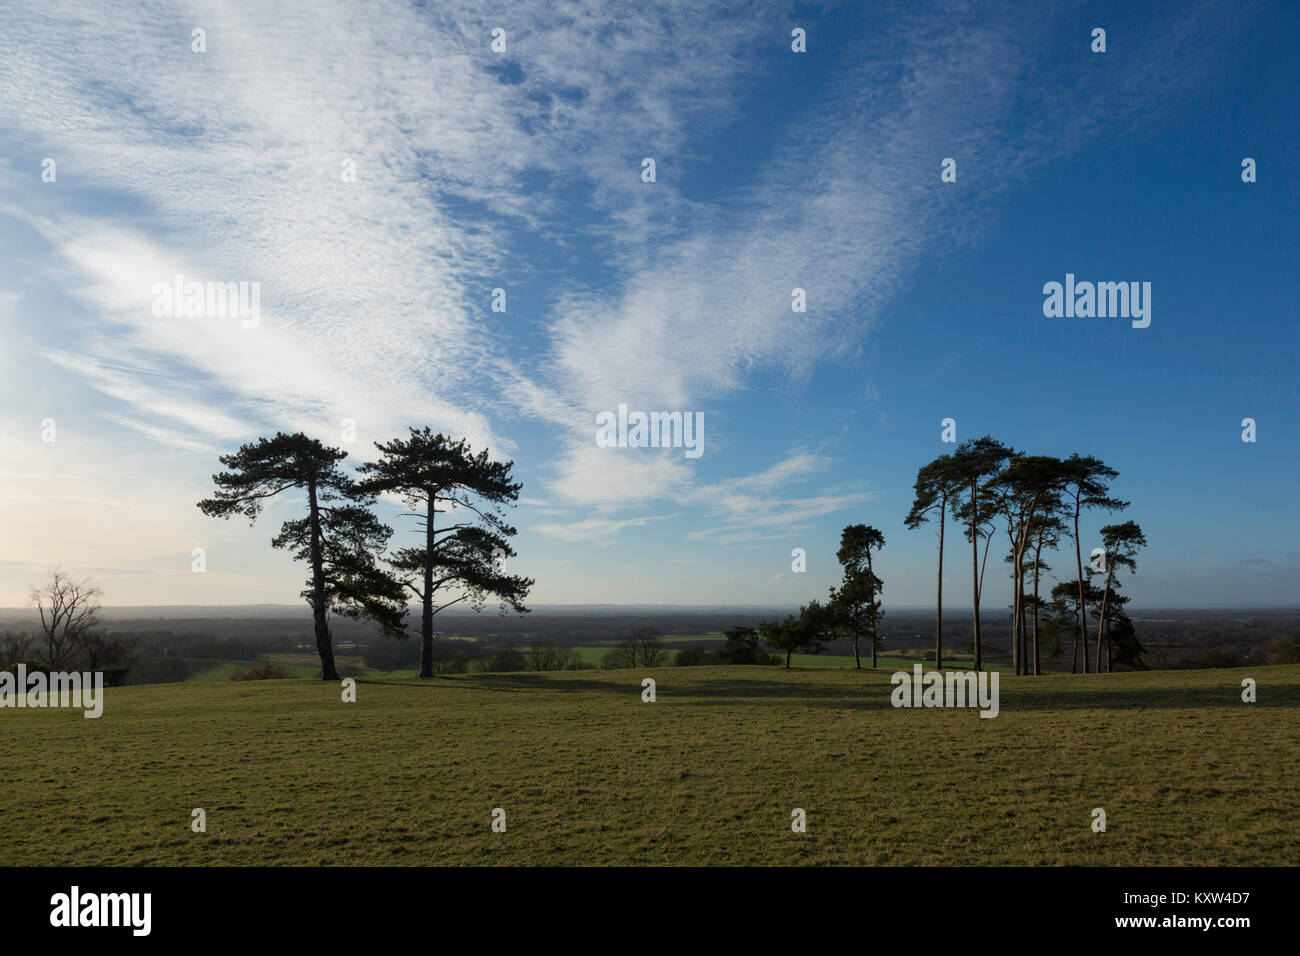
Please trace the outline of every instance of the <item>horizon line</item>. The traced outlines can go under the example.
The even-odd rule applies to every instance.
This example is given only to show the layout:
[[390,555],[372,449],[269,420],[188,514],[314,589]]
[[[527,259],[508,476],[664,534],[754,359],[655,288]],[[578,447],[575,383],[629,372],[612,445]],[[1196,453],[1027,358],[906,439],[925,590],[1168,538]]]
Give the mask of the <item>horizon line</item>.
[[[636,609],[731,610],[798,609],[798,604],[727,603],[711,604],[675,604],[655,602],[634,603],[540,603],[532,606],[529,610],[581,608],[627,610]],[[204,610],[269,609],[290,611],[311,610],[307,604],[252,603],[235,604],[143,604],[101,605],[101,611],[144,610]],[[1292,610],[1300,612],[1300,603],[1284,604],[1156,605],[1131,608],[1145,612],[1164,611]],[[890,610],[934,613],[934,607],[926,605],[897,605]],[[439,613],[466,614],[479,614],[495,609],[495,605],[485,605],[480,611],[468,608],[447,609]],[[0,613],[36,613],[34,605],[0,607]],[[970,608],[945,608],[944,613],[963,613]],[[408,608],[414,612],[421,607],[417,604],[409,604]],[[981,617],[991,616],[981,608]],[[504,616],[523,617],[527,614],[509,615]]]

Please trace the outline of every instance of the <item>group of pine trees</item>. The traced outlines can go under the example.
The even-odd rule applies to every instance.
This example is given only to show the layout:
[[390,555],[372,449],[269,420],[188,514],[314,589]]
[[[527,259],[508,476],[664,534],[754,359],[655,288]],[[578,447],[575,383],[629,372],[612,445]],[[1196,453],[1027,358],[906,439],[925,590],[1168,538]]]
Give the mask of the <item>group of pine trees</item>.
[[[433,677],[433,618],[440,610],[463,601],[479,609],[490,595],[520,614],[533,580],[503,572],[515,529],[505,522],[503,508],[516,502],[521,486],[511,478],[512,462],[497,462],[427,428],[410,430],[410,438],[375,444],[380,456],[359,466],[356,479],[340,466],[348,454],[301,433],[260,439],[219,460],[229,470],[213,475],[217,493],[197,505],[205,514],[226,519],[240,513],[254,523],[268,500],[289,490],[305,494],[306,514],[284,522],[271,545],[289,550],[311,570],[302,595],[311,607],[323,680],[339,680],[328,622],[329,613],[370,619],[388,636],[405,637],[409,597],[418,598],[421,608],[420,676]],[[1116,573],[1136,570],[1135,555],[1147,543],[1139,524],[1131,521],[1104,526],[1085,573],[1079,518],[1086,510],[1124,511],[1129,504],[1109,494],[1117,472],[1094,457],[1027,455],[986,436],[965,442],[919,469],[905,526],[912,529],[936,520],[939,543],[935,638],[935,666],[943,667],[943,561],[949,516],[971,545],[974,669],[984,667],[980,609],[987,560],[994,538],[1005,534],[1011,582],[1011,655],[1014,674],[1040,674],[1044,636],[1073,631],[1071,672],[1110,671],[1115,664],[1141,668],[1141,653]],[[843,572],[840,584],[785,619],[760,623],[758,633],[769,648],[784,652],[787,668],[795,651],[820,652],[825,641],[849,639],[860,669],[864,641],[876,667],[884,585],[872,562],[886,542],[882,533],[871,525],[857,524],[844,528],[837,557]],[[372,511],[379,495],[401,498],[417,522],[418,544],[387,551],[393,533]],[[1074,544],[1076,577],[1056,583],[1046,600],[1041,593],[1048,555],[1068,540]],[[1091,667],[1089,618],[1097,619]],[[439,528],[438,514],[454,516]]]
[[[920,468],[914,486],[915,498],[904,525],[912,529],[937,519],[939,544],[935,642],[936,666],[943,667],[942,587],[946,522],[949,514],[971,546],[974,629],[974,669],[983,668],[980,605],[989,549],[995,536],[1006,535],[1012,584],[1011,623],[1012,668],[1015,674],[1041,674],[1042,637],[1073,631],[1071,673],[1078,672],[1082,650],[1082,673],[1089,673],[1089,617],[1097,619],[1092,670],[1110,672],[1114,664],[1140,668],[1142,649],[1124,607],[1129,599],[1121,593],[1117,572],[1123,568],[1136,572],[1136,552],[1147,544],[1141,527],[1133,521],[1107,525],[1100,530],[1101,544],[1085,569],[1079,526],[1083,511],[1098,509],[1113,513],[1127,510],[1129,503],[1111,496],[1110,484],[1119,474],[1096,457],[1073,454],[1068,458],[1024,454],[986,435],[963,443]],[[1044,558],[1066,541],[1074,543],[1075,577],[1055,584],[1047,601],[1041,595],[1042,576],[1051,569]],[[1101,587],[1092,582],[1093,573],[1103,574]]]
[[[1136,553],[1147,544],[1141,527],[1133,520],[1107,525],[1100,530],[1101,547],[1091,551],[1085,568],[1079,526],[1085,510],[1124,511],[1130,504],[1110,495],[1110,484],[1119,474],[1095,457],[1073,454],[1067,459],[1023,453],[988,436],[967,441],[920,468],[914,486],[915,498],[904,523],[910,530],[936,520],[939,546],[935,639],[935,667],[943,668],[943,561],[948,517],[958,526],[971,547],[974,669],[983,670],[984,658],[980,608],[988,556],[994,539],[1005,535],[1011,583],[1011,656],[1014,675],[1041,675],[1044,640],[1050,634],[1058,651],[1060,634],[1073,632],[1071,673],[1110,672],[1115,665],[1141,669],[1143,651],[1125,608],[1129,598],[1121,593],[1120,569],[1136,572]],[[837,557],[844,575],[824,602],[813,600],[782,620],[762,622],[758,630],[769,647],[784,652],[786,667],[795,651],[819,653],[827,641],[846,639],[852,643],[857,668],[862,666],[860,644],[866,640],[876,667],[884,583],[875,572],[872,558],[885,546],[884,534],[869,525],[857,524],[844,528]],[[1046,572],[1053,570],[1045,558],[1067,541],[1074,543],[1075,575],[1054,585],[1047,600],[1041,592]],[[1096,620],[1091,666],[1089,618]],[[1093,582],[1094,574],[1101,574],[1101,586]]]
[[[380,456],[359,466],[359,481],[340,466],[348,453],[300,433],[260,439],[219,460],[227,470],[213,476],[217,493],[197,504],[206,515],[227,519],[240,513],[254,523],[268,500],[291,490],[305,495],[306,514],[283,523],[271,546],[286,549],[311,569],[302,595],[312,609],[323,680],[339,680],[328,621],[329,613],[372,620],[387,636],[405,637],[409,597],[421,601],[420,677],[433,677],[433,618],[440,610],[463,601],[480,609],[490,595],[518,613],[527,613],[523,602],[534,581],[504,572],[504,560],[515,555],[508,542],[516,530],[505,521],[503,508],[514,504],[522,487],[511,478],[512,462],[491,462],[486,451],[473,454],[464,440],[454,440],[425,428],[410,430],[410,438],[375,444]],[[417,521],[418,545],[386,552],[393,531],[371,511],[380,494],[400,498]],[[440,513],[453,516],[439,528]]]

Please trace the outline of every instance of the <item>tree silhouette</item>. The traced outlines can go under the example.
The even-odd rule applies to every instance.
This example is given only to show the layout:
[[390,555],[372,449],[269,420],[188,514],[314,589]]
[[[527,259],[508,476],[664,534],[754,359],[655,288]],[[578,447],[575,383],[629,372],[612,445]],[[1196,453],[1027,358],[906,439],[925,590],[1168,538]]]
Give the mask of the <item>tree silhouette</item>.
[[884,583],[874,574],[872,563],[872,551],[881,549],[885,542],[883,534],[872,526],[857,524],[844,527],[837,558],[843,569],[843,578],[839,588],[831,588],[826,609],[836,633],[842,633],[852,641],[856,668],[861,669],[860,640],[864,637],[869,638],[872,654],[872,668],[876,667],[878,642],[877,629],[881,611],[880,594]]
[[1112,657],[1114,663],[1135,670],[1145,670],[1149,669],[1141,656],[1147,652],[1137,637],[1133,623],[1125,608],[1130,598],[1119,593],[1119,581],[1113,581],[1112,590],[1106,626],[1107,670],[1111,669]]
[[792,653],[799,650],[815,654],[822,652],[824,641],[834,639],[835,617],[832,609],[815,600],[801,607],[799,615],[790,615],[779,621],[761,621],[758,626],[758,632],[766,645],[785,654],[784,667],[789,670]]
[[761,646],[760,637],[755,627],[739,626],[722,631],[727,643],[717,653],[718,663],[726,664],[765,665],[774,663],[772,657],[764,652]]
[[1000,502],[1010,543],[1010,559],[1013,571],[1012,642],[1013,672],[1018,675],[1027,672],[1024,643],[1024,593],[1025,562],[1033,523],[1040,510],[1051,506],[1065,477],[1063,463],[1058,459],[1048,456],[1015,455],[991,483],[1002,492]]
[[1032,550],[1032,574],[1033,586],[1031,602],[1033,617],[1033,648],[1032,673],[1036,676],[1041,673],[1040,638],[1040,613],[1045,604],[1040,595],[1040,574],[1053,569],[1042,557],[1044,550],[1054,550],[1059,544],[1060,538],[1067,530],[1059,514],[1062,504],[1059,494],[1054,492],[1049,501],[1045,503],[1030,524],[1029,533]]
[[967,525],[965,534],[972,544],[972,556],[974,635],[973,645],[975,670],[982,670],[982,651],[980,613],[982,578],[978,552],[978,541],[982,534],[987,538],[989,532],[985,529],[992,513],[987,503],[981,497],[988,481],[1000,472],[1003,463],[1016,452],[989,435],[961,443],[954,453],[951,464],[953,476],[963,489],[953,503],[957,517],[964,520]]
[[382,569],[377,560],[392,532],[367,510],[374,500],[337,466],[347,453],[324,445],[300,432],[292,435],[281,433],[241,446],[237,452],[218,459],[229,470],[212,476],[218,491],[197,505],[208,516],[226,519],[241,513],[254,524],[266,501],[286,491],[301,489],[307,493],[307,516],[285,521],[271,545],[292,550],[294,558],[308,563],[312,572],[302,595],[313,610],[315,636],[324,680],[339,680],[327,618],[330,610],[345,616],[370,618],[389,634],[402,634],[406,610],[400,583]]
[[1088,673],[1087,598],[1088,585],[1085,580],[1081,554],[1079,527],[1080,514],[1084,508],[1102,508],[1109,511],[1124,510],[1128,503],[1109,497],[1109,482],[1118,477],[1118,473],[1093,456],[1081,456],[1076,453],[1065,460],[1066,478],[1062,491],[1072,522],[1072,536],[1076,550],[1078,618],[1083,655],[1083,673]]
[[[504,560],[515,555],[508,541],[517,531],[505,522],[503,506],[513,506],[522,486],[511,479],[512,462],[491,461],[486,450],[473,455],[464,439],[454,441],[427,428],[410,430],[410,438],[375,444],[382,457],[359,468],[365,477],[359,486],[369,494],[398,494],[418,519],[424,545],[400,549],[389,561],[400,580],[422,601],[420,677],[433,677],[433,618],[439,611],[464,600],[479,611],[490,595],[500,599],[502,615],[508,607],[521,614],[529,610],[522,604],[534,580],[504,573]],[[457,517],[443,529],[436,526],[436,515],[450,512]],[[435,606],[435,596],[441,591],[458,592],[458,596]]]
[[1116,570],[1121,567],[1128,568],[1131,574],[1137,572],[1135,556],[1138,550],[1146,546],[1147,541],[1139,525],[1131,520],[1120,524],[1109,525],[1100,529],[1105,553],[1106,573],[1098,631],[1096,658],[1096,672],[1101,673],[1101,654],[1104,637],[1109,648],[1108,623],[1108,608],[1116,587],[1115,578]]
[[942,614],[943,568],[945,531],[947,509],[961,488],[961,483],[955,468],[952,455],[942,455],[919,469],[914,486],[914,501],[904,523],[907,528],[914,530],[930,520],[931,515],[937,515],[939,522],[938,536],[939,540],[935,637],[936,667],[941,669],[943,665],[942,646]]
[[59,570],[50,571],[49,582],[30,590],[30,601],[38,610],[42,637],[45,644],[44,666],[51,671],[60,671],[68,668],[89,642],[99,624],[98,616],[101,609],[102,589],[86,581],[76,582]]

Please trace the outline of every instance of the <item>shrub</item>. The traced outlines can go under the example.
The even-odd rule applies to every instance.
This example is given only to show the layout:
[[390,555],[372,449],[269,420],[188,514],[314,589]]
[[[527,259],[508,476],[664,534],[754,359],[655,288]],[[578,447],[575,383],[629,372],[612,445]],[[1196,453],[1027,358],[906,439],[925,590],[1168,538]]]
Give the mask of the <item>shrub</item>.
[[280,664],[268,660],[260,661],[248,670],[241,673],[238,672],[232,675],[232,679],[242,681],[277,679],[285,679],[289,677],[288,673]]
[[716,663],[733,664],[775,665],[781,662],[779,656],[766,653],[761,646],[761,641],[756,629],[751,627],[736,627],[723,632],[727,643],[713,655]]
[[717,663],[717,652],[699,648],[689,648],[678,651],[674,662],[674,666],[697,666],[708,665]]

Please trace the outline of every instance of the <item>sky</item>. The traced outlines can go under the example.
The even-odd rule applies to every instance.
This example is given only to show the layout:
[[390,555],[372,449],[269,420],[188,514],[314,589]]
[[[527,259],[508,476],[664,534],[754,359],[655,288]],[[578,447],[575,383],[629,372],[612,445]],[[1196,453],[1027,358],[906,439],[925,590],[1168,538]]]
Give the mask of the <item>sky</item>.
[[[307,571],[269,544],[281,521],[302,514],[302,496],[275,501],[253,527],[200,514],[219,456],[263,435],[300,430],[349,452],[348,468],[374,456],[374,444],[425,424],[511,461],[522,485],[510,571],[535,578],[531,603],[797,604],[826,595],[843,526],[868,522],[887,538],[877,562],[887,607],[934,604],[937,546],[933,528],[904,529],[918,466],[951,450],[941,423],[952,418],[957,441],[988,434],[1031,454],[1094,454],[1121,473],[1112,488],[1150,541],[1124,585],[1136,608],[1297,605],[1297,352],[1297,6],[1280,3],[499,3],[40,3],[0,5],[0,606],[21,606],[51,567],[102,585],[105,605],[294,603]],[[620,408],[702,415],[701,451],[598,445],[597,416]],[[1150,320],[1044,315],[1045,283],[1150,282]],[[177,274],[187,282],[258,284],[257,314],[187,316],[158,302]],[[965,541],[949,534],[944,604],[964,609],[971,589]],[[414,525],[394,502],[379,503],[398,544],[415,544]],[[1085,554],[1114,514],[1084,518]],[[1049,558],[1068,576],[1072,554]]]

